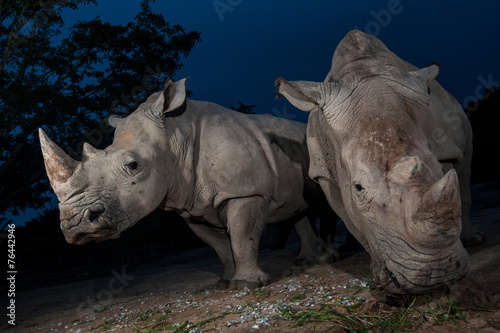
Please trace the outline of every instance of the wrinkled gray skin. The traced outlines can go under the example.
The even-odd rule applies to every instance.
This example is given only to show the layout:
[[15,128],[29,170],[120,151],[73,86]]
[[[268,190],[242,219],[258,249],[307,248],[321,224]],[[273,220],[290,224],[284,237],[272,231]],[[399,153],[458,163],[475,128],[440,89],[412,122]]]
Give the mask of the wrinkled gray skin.
[[174,210],[188,221],[189,225],[198,236],[215,249],[224,265],[224,273],[218,287],[240,288],[244,287],[255,288],[269,283],[269,276],[258,267],[258,244],[265,224],[289,219],[295,222],[302,244],[297,262],[309,261],[314,255],[316,237],[307,219],[307,209],[323,195],[319,186],[307,177],[308,155],[305,143],[306,125],[265,115],[245,115],[225,109],[213,103],[186,100],[185,79],[175,83],[168,81],[163,92],[155,93],[133,113],[126,118],[111,117],[108,122],[116,128],[113,143],[102,151],[84,143],[82,162],[76,161],[67,155],[40,130],[40,140],[48,176],[59,201],[61,228],[68,243],[83,244],[91,240],[100,241],[116,237],[155,209]]
[[344,221],[349,229],[372,256],[371,270],[375,278],[390,293],[420,294],[452,284],[466,275],[469,267],[468,255],[460,240],[460,233],[464,243],[471,246],[484,240],[472,227],[468,217],[471,199],[469,186],[472,134],[469,122],[457,101],[435,81],[440,69],[437,65],[419,69],[397,57],[377,38],[358,31],[350,31],[339,44],[333,56],[332,67],[324,82],[288,81],[281,78],[277,80],[278,92],[301,110],[310,111],[307,134],[307,143],[311,160],[309,176],[320,184],[331,206]]

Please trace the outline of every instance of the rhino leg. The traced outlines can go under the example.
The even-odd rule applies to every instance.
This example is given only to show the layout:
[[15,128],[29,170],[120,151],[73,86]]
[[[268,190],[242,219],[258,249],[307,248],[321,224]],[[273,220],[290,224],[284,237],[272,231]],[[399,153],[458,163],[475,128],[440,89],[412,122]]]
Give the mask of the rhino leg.
[[294,265],[306,268],[312,267],[316,264],[315,253],[315,248],[317,239],[316,234],[311,224],[311,220],[309,216],[305,216],[296,222],[294,226],[297,233],[300,239],[301,244],[300,251],[298,255],[294,261]]
[[334,245],[337,228],[337,220],[338,216],[333,210],[328,207],[323,209],[320,216],[319,245],[318,262],[321,264],[326,264],[335,262],[340,260],[340,255],[336,249]]
[[220,229],[205,225],[196,221],[187,220],[189,226],[197,236],[214,249],[218,255],[224,267],[224,272],[221,279],[217,282],[217,289],[227,289],[229,286],[229,282],[233,277],[235,273],[235,265],[229,237],[225,229]]
[[227,226],[231,241],[231,245],[236,265],[236,272],[230,283],[230,288],[235,289],[248,288],[252,289],[267,285],[271,282],[269,276],[258,267],[258,249],[261,235],[265,224],[264,218],[268,205],[262,197],[257,197],[238,198],[229,200],[226,207],[227,217]]
[[[471,154],[466,154],[463,161],[459,164],[455,164],[454,167],[457,172],[460,190],[462,215],[461,213],[462,227],[461,235],[460,237],[464,247],[468,247],[482,244],[486,241],[484,234],[478,231],[473,227],[469,217],[471,204],[472,202],[470,186],[470,172]],[[444,171],[446,172],[453,166],[450,164],[443,164]]]

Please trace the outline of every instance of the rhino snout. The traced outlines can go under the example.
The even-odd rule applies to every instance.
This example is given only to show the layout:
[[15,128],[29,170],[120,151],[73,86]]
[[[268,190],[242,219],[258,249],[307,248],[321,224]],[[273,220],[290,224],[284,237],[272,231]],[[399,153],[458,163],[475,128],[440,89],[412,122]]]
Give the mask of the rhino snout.
[[402,294],[417,295],[426,293],[452,285],[464,277],[467,273],[469,269],[469,264],[468,257],[466,254],[462,256],[455,256],[451,258],[439,260],[431,265],[426,265],[419,262],[405,261],[405,265],[409,266],[410,268],[401,265],[401,263],[391,263],[390,268],[385,266],[380,270],[378,275],[380,286],[386,291],[393,294]]
[[97,220],[105,211],[105,207],[101,204],[98,204],[87,208],[83,210],[83,216],[78,213],[75,213],[73,209],[64,209],[66,210],[61,209],[61,228],[63,231],[68,230],[72,228],[80,226],[83,223],[91,223]]
[[[81,213],[74,215],[70,218],[66,219],[61,222],[61,228],[68,243],[73,244],[84,244],[91,240],[101,241],[110,238],[116,229],[116,224],[106,214],[106,209],[104,205],[100,204],[96,204],[82,209],[83,213]],[[61,213],[61,216],[68,216],[68,213]]]

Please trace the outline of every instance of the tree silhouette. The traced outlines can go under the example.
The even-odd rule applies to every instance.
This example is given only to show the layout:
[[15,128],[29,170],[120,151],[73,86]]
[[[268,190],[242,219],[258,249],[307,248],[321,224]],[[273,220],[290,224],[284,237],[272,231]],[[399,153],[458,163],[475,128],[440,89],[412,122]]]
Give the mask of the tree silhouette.
[[233,110],[241,113],[248,114],[254,114],[256,113],[252,111],[255,106],[256,105],[246,105],[239,101],[239,105],[237,108],[233,106],[229,107]]
[[14,222],[10,219],[3,217],[1,217],[0,220],[0,231],[2,231],[6,230],[8,225]]
[[98,3],[94,0],[49,0],[45,1],[2,1],[0,5],[0,202],[0,214],[10,211],[15,214],[28,207],[40,209],[49,199],[45,194],[50,187],[46,178],[36,130],[41,127],[69,153],[76,158],[84,140],[98,147],[105,146],[112,131],[99,120],[111,112],[118,113],[130,112],[153,91],[160,89],[167,78],[172,76],[182,67],[181,58],[187,56],[196,43],[200,41],[200,35],[197,31],[187,32],[179,25],[170,25],[163,16],[152,12],[149,0],[142,0],[139,12],[133,21],[125,25],[113,25],[98,18],[76,23],[64,37],[60,30],[65,26],[60,13],[62,9],[76,10],[80,4]]

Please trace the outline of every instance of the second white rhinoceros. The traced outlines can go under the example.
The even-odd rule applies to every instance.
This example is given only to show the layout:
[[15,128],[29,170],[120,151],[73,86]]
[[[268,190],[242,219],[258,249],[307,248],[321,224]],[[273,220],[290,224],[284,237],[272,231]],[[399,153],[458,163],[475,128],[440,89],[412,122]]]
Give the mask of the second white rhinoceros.
[[[134,112],[125,118],[111,117],[109,123],[116,128],[113,143],[103,151],[84,143],[82,161],[75,160],[66,154],[40,130],[40,140],[48,177],[59,200],[61,228],[68,243],[83,244],[91,240],[100,241],[116,237],[155,209],[174,210],[187,219],[190,226],[197,235],[215,249],[224,265],[224,273],[219,285],[237,289],[244,287],[254,288],[269,283],[269,277],[257,264],[259,240],[265,224],[290,219],[299,220],[296,227],[301,238],[301,252],[298,257],[306,261],[314,255],[316,238],[306,218],[307,210],[324,197],[319,186],[307,177],[309,159],[305,142],[306,124],[264,115],[246,115],[229,110],[213,103],[187,100],[184,79],[177,82],[168,81],[163,92],[155,93]],[[331,210],[324,210],[325,214],[333,214]]]
[[373,258],[371,268],[375,278],[388,292],[416,294],[424,293],[453,283],[465,276],[469,267],[468,255],[460,240],[460,233],[465,244],[481,243],[484,239],[472,228],[469,218],[471,199],[469,183],[472,148],[472,134],[469,122],[458,102],[435,81],[441,68],[435,65],[419,69],[396,56],[377,38],[358,31],[350,31],[335,49],[331,69],[324,82],[293,81],[289,82],[281,78],[277,80],[278,92],[299,109],[310,112],[307,133],[307,141],[311,162],[309,176],[321,185],[332,207]]

